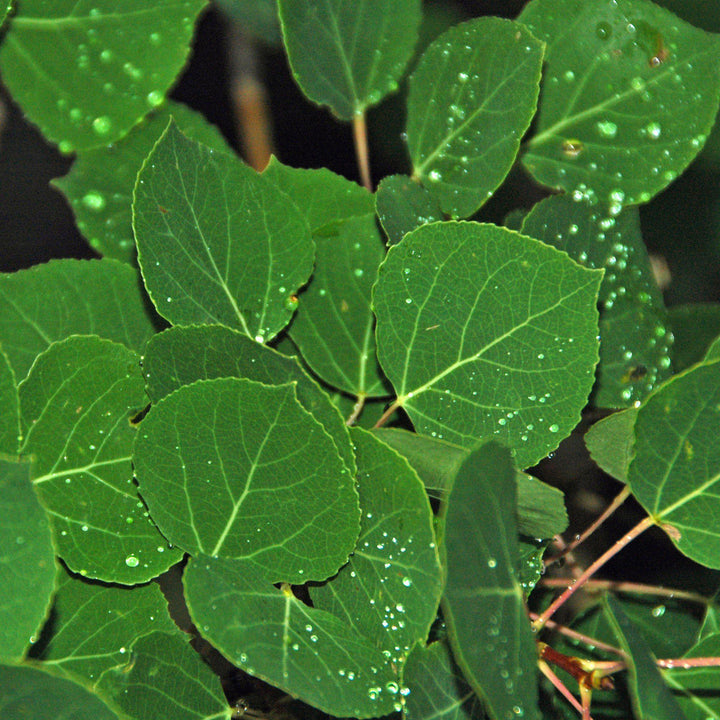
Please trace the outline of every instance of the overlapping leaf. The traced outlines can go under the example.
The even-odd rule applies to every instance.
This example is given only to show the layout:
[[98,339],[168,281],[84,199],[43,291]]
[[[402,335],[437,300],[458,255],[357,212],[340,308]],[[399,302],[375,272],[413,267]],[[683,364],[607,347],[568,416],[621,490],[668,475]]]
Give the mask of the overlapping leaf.
[[529,467],[551,451],[574,428],[592,386],[597,353],[597,295],[601,273],[582,268],[561,252],[502,227],[472,223],[436,223],[413,230],[400,244],[391,248],[381,267],[373,298],[377,321],[378,360],[419,433],[445,439],[468,448],[479,438],[496,435],[514,449],[519,467]]
[[634,443],[634,427],[638,410],[634,408],[629,408],[621,412],[615,413],[601,420],[592,426],[585,436],[585,442],[592,458],[603,471],[622,482],[627,482],[628,467],[632,459]]
[[621,0],[611,3],[600,0],[532,0],[518,18],[537,37],[547,43],[546,68],[535,135],[530,139],[523,161],[535,180],[620,209],[624,204],[644,203],[678,176],[701,149],[714,121],[720,95],[720,39],[689,25],[648,0]]
[[407,138],[415,178],[420,179],[437,199],[443,211],[454,217],[469,217],[487,200],[509,172],[518,151],[521,139],[530,123],[536,109],[544,46],[519,23],[492,17],[483,17],[455,26],[436,39],[424,53],[409,82]]
[[673,690],[677,703],[688,720],[706,720],[720,715],[720,670],[717,666],[699,667],[693,668],[683,667],[683,659],[687,658],[706,657],[717,658],[720,654],[720,635],[716,633],[704,638],[691,648],[679,661],[676,667],[663,672],[664,679],[669,687]]
[[681,371],[702,360],[711,344],[720,334],[720,303],[693,303],[684,305],[677,305],[668,309],[668,318],[674,337],[672,355],[673,365],[676,371]]
[[109,6],[86,1],[62,0],[48,3],[43,0],[24,0],[16,5],[16,12],[8,26],[0,51],[0,72],[6,85],[27,116],[64,152],[112,143],[124,136],[141,118],[164,101],[165,95],[186,61],[196,18],[206,4],[206,0],[142,0]]
[[20,435],[19,415],[18,394],[13,370],[6,355],[2,350],[0,345],[0,407],[4,408],[0,416],[0,453],[10,455],[17,452]]
[[54,539],[59,554],[71,569],[83,575],[108,581],[129,584],[144,582],[158,575],[180,559],[180,553],[170,547],[150,520],[133,484],[131,460],[131,448],[135,432],[129,421],[147,404],[138,356],[123,346],[95,336],[73,336],[64,341],[55,343],[39,356],[27,378],[20,385],[21,422],[25,439],[20,451],[34,458],[33,481],[42,504],[50,516]]
[[341,119],[349,120],[356,114],[377,103],[394,90],[412,54],[417,38],[421,15],[420,0],[357,0],[349,3],[342,0],[325,0],[309,3],[304,0],[277,0],[286,50],[294,76],[305,95],[314,102],[327,106]]
[[359,525],[358,499],[353,480],[330,437],[319,422],[297,402],[293,385],[268,386],[245,379],[223,378],[185,385],[156,404],[142,423],[133,458],[140,491],[159,527],[169,540],[190,553],[231,558],[246,558],[266,578],[296,583],[327,578],[345,562],[356,541]]
[[148,291],[159,312],[173,324],[219,323],[235,328],[260,342],[271,339],[289,322],[296,305],[292,297],[311,275],[313,259],[313,245],[305,219],[276,186],[238,160],[187,139],[172,121],[147,159],[138,177],[133,208],[133,224],[138,250],[138,259]]

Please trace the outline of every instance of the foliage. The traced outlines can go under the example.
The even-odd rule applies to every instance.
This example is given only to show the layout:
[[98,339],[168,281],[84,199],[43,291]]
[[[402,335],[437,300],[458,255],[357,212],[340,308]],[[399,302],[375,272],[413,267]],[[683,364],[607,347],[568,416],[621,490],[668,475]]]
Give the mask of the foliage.
[[[480,16],[449,28],[413,58],[423,15],[420,0],[218,2],[269,43],[282,43],[301,92],[352,125],[364,188],[326,169],[294,169],[274,158],[262,173],[245,164],[203,117],[167,97],[185,62],[205,0],[135,0],[124,2],[18,0],[1,3],[0,73],[15,103],[61,153],[75,155],[71,171],[55,181],[100,260],[61,259],[0,277],[0,419],[1,559],[0,708],[6,718],[38,716],[132,720],[326,716],[536,720],[568,716],[570,704],[585,717],[613,718],[630,706],[638,719],[711,718],[720,715],[720,637],[715,604],[692,587],[673,590],[682,601],[652,607],[663,628],[648,621],[647,598],[664,591],[648,585],[607,589],[545,644],[550,617],[611,557],[651,525],[665,532],[679,552],[706,568],[719,569],[720,369],[715,306],[666,311],[643,241],[638,210],[683,172],[707,141],[720,101],[720,40],[646,0],[530,0],[516,20]],[[543,482],[538,466],[587,416],[619,410],[592,427],[586,442],[594,461],[618,482],[618,502],[633,496],[648,515],[589,566],[561,596],[549,602],[545,552],[569,525],[562,491]],[[387,176],[373,193],[367,163],[366,111],[396,91],[406,75],[408,175]],[[499,226],[476,215],[518,165],[553,194]],[[254,677],[263,706],[251,708],[231,679]],[[709,318],[715,331],[692,332],[696,318]],[[684,340],[673,349],[673,327]]]

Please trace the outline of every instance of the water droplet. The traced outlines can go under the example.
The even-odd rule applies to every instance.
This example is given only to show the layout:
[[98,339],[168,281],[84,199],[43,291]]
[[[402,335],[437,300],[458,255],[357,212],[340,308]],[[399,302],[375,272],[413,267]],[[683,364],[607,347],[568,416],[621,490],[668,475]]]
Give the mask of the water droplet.
[[109,117],[105,116],[100,116],[93,121],[92,126],[94,132],[99,135],[106,135],[111,129],[112,123]]
[[162,92],[155,90],[148,93],[146,99],[148,104],[152,107],[156,107],[162,104],[164,100],[164,97]]
[[85,194],[82,199],[82,204],[88,209],[96,211],[100,211],[104,209],[106,205],[106,201],[103,195],[94,191],[92,191]]
[[403,586],[407,587],[411,587],[412,585],[412,580],[408,577],[403,577],[402,582]]
[[364,272],[363,269],[359,268],[354,269],[354,273],[355,277],[359,278],[363,276]]
[[575,75],[573,71],[572,70],[568,70],[564,73],[563,77],[566,82],[570,82],[574,81],[575,77]]
[[435,170],[431,170],[428,175],[428,179],[433,183],[441,181],[442,177],[441,173]]
[[129,567],[134,568],[138,566],[139,564],[139,560],[136,556],[132,555],[128,555],[125,560],[125,564]]
[[617,126],[614,122],[608,121],[601,121],[596,124],[597,132],[603,137],[610,138],[614,138],[617,133]]
[[658,605],[652,609],[651,613],[654,618],[658,618],[663,616],[665,614],[666,610],[666,609],[665,605]]
[[149,39],[151,44],[157,47],[161,44],[162,40],[162,36],[158,32],[154,32],[150,34]]
[[497,561],[496,559],[492,557],[488,559],[487,564],[489,568],[493,569],[497,567]]
[[598,38],[602,40],[607,40],[612,37],[612,28],[610,24],[606,22],[601,22],[596,25],[595,29],[595,33]]
[[548,430],[552,433],[556,433],[559,431],[559,427],[557,424],[553,424],[549,426]]
[[584,148],[583,144],[580,140],[574,139],[565,139],[562,144],[562,150],[565,155],[573,158],[578,156],[582,152]]
[[657,122],[651,122],[645,127],[645,132],[649,138],[653,139],[658,139],[661,134],[661,125]]
[[114,56],[113,52],[108,49],[104,49],[100,54],[100,58],[101,62],[105,63],[109,63],[113,60]]

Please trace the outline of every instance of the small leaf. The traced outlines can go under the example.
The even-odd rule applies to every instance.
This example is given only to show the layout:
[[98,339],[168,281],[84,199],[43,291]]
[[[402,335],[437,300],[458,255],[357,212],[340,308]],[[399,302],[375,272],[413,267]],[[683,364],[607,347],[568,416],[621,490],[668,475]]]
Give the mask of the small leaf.
[[0,414],[0,454],[14,455],[17,451],[21,433],[20,428],[18,393],[15,380],[15,375],[6,354],[0,349],[0,406],[2,410]]
[[358,0],[348,3],[343,0],[324,0],[317,2],[302,0],[278,0],[281,24],[286,50],[294,76],[305,95],[315,103],[328,106],[338,118],[348,120],[397,89],[397,84],[411,57],[416,43],[421,16],[421,0]]
[[294,304],[286,302],[311,275],[313,258],[313,244],[305,221],[291,203],[273,184],[240,161],[224,153],[218,153],[184,136],[172,121],[148,157],[138,177],[133,208],[133,223],[138,249],[138,259],[148,291],[159,312],[173,324],[219,323],[236,328],[260,342],[271,339],[288,323],[294,311]]
[[72,570],[84,576],[126,584],[145,582],[163,572],[180,559],[180,552],[171,549],[147,516],[132,479],[131,448],[135,433],[130,421],[146,404],[138,356],[123,346],[94,336],[73,336],[64,341],[55,343],[39,356],[29,374],[19,387],[22,425],[25,436],[21,451],[34,457],[33,482],[38,495],[49,516],[58,553]]
[[515,471],[508,451],[493,442],[480,446],[472,452],[459,470],[450,495],[444,507],[444,534],[447,557],[447,580],[443,609],[455,658],[470,685],[485,701],[493,718],[503,719],[521,716],[533,720],[540,718],[537,708],[537,652],[527,616],[522,589],[514,575],[515,561],[519,556],[515,518]]
[[136,0],[129,4],[108,6],[79,3],[75,0],[55,0],[50,5],[42,0],[23,0],[18,4],[0,48],[0,72],[6,85],[29,119],[39,126],[45,136],[59,145],[62,153],[113,143],[122,137],[146,114],[161,103],[186,61],[196,18],[206,4],[206,0]]
[[623,411],[614,413],[594,424],[585,435],[585,443],[594,462],[605,472],[623,483],[628,483],[628,468],[633,456],[634,443],[635,439],[634,427],[638,412],[637,408],[629,408]]
[[677,372],[684,370],[703,359],[712,343],[720,334],[720,303],[695,303],[675,306],[668,309],[668,318],[674,337],[672,353],[673,365]]
[[537,181],[619,209],[624,205],[646,202],[678,176],[699,152],[714,121],[720,96],[720,39],[687,24],[666,10],[644,0],[620,0],[611,4],[601,0],[532,0],[518,17],[534,35],[547,43],[545,74],[535,135],[528,142],[523,163]]
[[143,292],[137,271],[113,260],[97,260],[85,261],[62,259],[10,274],[0,274],[0,340],[19,381],[26,376],[36,357],[54,341],[63,339],[73,334],[93,334],[122,343],[134,350],[141,351],[149,338],[155,331],[153,320],[158,318],[148,308],[147,296]]
[[592,385],[597,353],[597,294],[601,273],[584,269],[556,250],[507,229],[491,225],[452,222],[428,224],[408,234],[400,244],[391,248],[380,269],[373,299],[377,320],[378,358],[398,395],[398,402],[407,412],[419,433],[445,439],[468,448],[479,438],[497,435],[514,450],[519,467],[530,467],[556,447],[576,425]]
[[454,26],[433,42],[424,53],[409,81],[407,140],[413,167],[413,177],[419,179],[438,200],[443,211],[454,217],[469,217],[486,201],[507,175],[516,157],[522,137],[529,126],[536,108],[543,55],[543,44],[537,40],[519,23],[494,17],[482,17]]
[[156,404],[142,422],[135,449],[134,463],[141,493],[154,520],[168,539],[190,553],[248,560],[272,581],[301,582],[326,579],[345,562],[356,541],[359,525],[359,506],[353,481],[338,453],[334,442],[319,423],[297,402],[293,385],[269,386],[243,379],[225,378],[197,382],[180,388]]
[[49,611],[57,573],[50,529],[47,517],[34,494],[30,480],[30,465],[26,463],[15,463],[0,458],[0,585],[3,589],[0,604],[0,662],[13,663],[21,660],[30,644],[35,640]]

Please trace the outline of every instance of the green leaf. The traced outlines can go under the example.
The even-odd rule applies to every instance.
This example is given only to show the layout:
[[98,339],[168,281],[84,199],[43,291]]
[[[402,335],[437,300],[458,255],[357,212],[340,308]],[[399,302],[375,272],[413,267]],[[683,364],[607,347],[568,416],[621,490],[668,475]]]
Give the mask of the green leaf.
[[549,542],[539,537],[532,537],[521,534],[518,540],[518,556],[516,564],[516,575],[526,600],[544,574],[546,569],[543,558]]
[[526,611],[522,589],[514,575],[516,559],[519,555],[515,517],[515,472],[509,452],[494,442],[477,447],[461,466],[444,509],[444,536],[447,555],[447,580],[443,609],[455,658],[470,685],[485,701],[492,717],[501,720],[521,716],[534,720],[540,717],[537,707],[537,652]]
[[376,209],[379,219],[388,238],[388,245],[397,244],[409,232],[422,225],[443,219],[443,213],[438,200],[425,188],[417,182],[406,176],[400,175],[394,175],[384,178],[379,184],[376,194]]
[[356,396],[373,397],[389,395],[376,357],[374,327],[375,321],[371,308],[371,290],[377,276],[377,270],[385,255],[383,242],[373,214],[350,218],[341,223],[334,234],[316,238],[316,263],[312,281],[299,297],[299,308],[289,331],[290,337],[302,354],[303,359],[318,377],[331,386]]
[[310,589],[313,606],[331,613],[383,651],[396,666],[401,666],[408,652],[416,641],[425,641],[431,625],[436,618],[443,582],[435,541],[432,511],[422,483],[405,460],[366,431],[356,429],[351,432],[358,460],[358,486],[362,516],[357,545],[347,564],[328,583]]
[[214,4],[220,8],[242,28],[242,32],[249,32],[272,46],[279,46],[282,40],[278,16],[276,0],[214,0]]
[[328,106],[338,118],[348,120],[397,89],[397,84],[411,57],[417,40],[421,14],[421,0],[358,0],[348,3],[343,0],[324,0],[317,2],[302,0],[278,0],[281,25],[286,49],[294,77],[305,95],[315,103]]
[[665,529],[679,550],[694,560],[712,568],[720,568],[720,527],[717,519],[720,514],[720,497],[717,492],[720,475],[720,446],[716,441],[716,430],[720,415],[720,362],[695,367],[674,377],[651,395],[639,409],[635,425],[635,455],[629,467],[628,480],[634,495],[660,526]]
[[273,184],[240,161],[224,153],[218,153],[185,137],[172,120],[139,172],[133,208],[133,223],[138,249],[138,259],[148,291],[159,312],[173,324],[220,323],[236,328],[260,342],[271,339],[288,323],[295,309],[291,296],[306,282],[312,271],[313,245],[305,220],[289,201]]
[[0,28],[3,25],[7,15],[13,6],[13,0],[5,0],[0,7]]
[[245,671],[332,715],[374,719],[402,707],[400,700],[403,696],[397,678],[383,654],[367,640],[359,635],[342,620],[325,611],[309,607],[294,596],[287,585],[275,589],[249,562],[202,557],[190,559],[184,579],[188,607],[194,622],[201,632],[220,652]]
[[413,167],[413,177],[420,180],[437,199],[443,211],[454,217],[466,217],[474,213],[492,194],[506,176],[514,162],[522,137],[529,126],[536,109],[543,56],[543,44],[537,40],[519,23],[494,17],[482,17],[454,26],[433,42],[424,53],[409,81],[407,140]]
[[137,271],[113,260],[85,261],[62,259],[10,274],[0,274],[0,341],[19,381],[26,376],[36,357],[54,341],[63,339],[73,334],[93,334],[122,343],[134,350],[141,351],[150,336],[156,332],[153,323],[154,316],[141,286]]
[[319,423],[297,401],[293,385],[269,386],[243,379],[223,378],[185,385],[156,404],[142,422],[133,459],[141,493],[154,520],[168,539],[193,555],[201,553],[215,557],[244,558],[272,581],[301,582],[326,579],[345,562],[357,539],[359,523],[358,501],[353,479],[338,454],[335,443]]
[[203,0],[139,0],[111,7],[72,0],[57,0],[50,4],[43,0],[22,0],[17,6],[0,48],[0,72],[6,85],[29,119],[39,126],[44,135],[66,152],[109,144],[121,138],[149,111],[161,104],[187,59],[195,19],[208,2]]
[[174,118],[182,132],[216,150],[231,152],[217,129],[199,114],[178,103],[168,101],[137,125],[120,142],[90,150],[79,152],[69,173],[63,177],[53,180],[51,184],[58,188],[70,202],[79,230],[97,252],[107,257],[113,257],[126,263],[135,263],[136,253],[131,214],[132,196],[137,176],[144,160],[167,125],[170,117]]
[[34,494],[31,484],[29,463],[16,463],[0,458],[0,585],[3,589],[0,604],[0,661],[10,663],[21,660],[30,643],[35,640],[48,613],[55,584],[56,568],[51,534],[47,517]]
[[547,484],[534,477],[519,471],[516,475],[517,495],[517,520],[519,532],[524,535],[539,538],[550,538],[557,534],[564,532],[568,526],[568,518],[564,503],[564,495],[562,491]]
[[0,346],[0,405],[3,409],[0,415],[0,453],[11,455],[17,452],[20,435],[20,429],[18,395],[14,373],[7,356]]
[[628,468],[633,456],[634,440],[635,442],[634,427],[638,412],[637,408],[629,408],[604,418],[593,425],[585,435],[585,443],[594,462],[605,472],[623,483],[628,483]]
[[532,0],[518,18],[536,36],[547,43],[545,74],[535,135],[529,140],[523,162],[535,179],[551,187],[563,189],[595,202],[607,203],[618,211],[623,205],[646,202],[682,172],[701,149],[714,121],[720,95],[720,39],[690,26],[662,8],[644,0],[620,0],[611,4],[601,0]]
[[592,386],[597,354],[597,294],[602,274],[579,267],[563,253],[507,229],[491,225],[449,222],[426,225],[408,234],[400,244],[391,248],[380,269],[373,300],[377,319],[377,339],[379,362],[398,394],[397,404],[404,407],[419,433],[445,439],[462,446],[471,446],[480,438],[497,435],[514,450],[519,467],[529,467],[553,450],[577,423]]
[[410,654],[404,667],[404,682],[411,691],[405,701],[405,720],[467,720],[485,718],[479,699],[468,685],[462,675],[453,664],[449,650],[444,642],[436,642],[426,647],[417,645]]
[[242,334],[222,326],[189,326],[169,329],[153,337],[149,343],[143,362],[148,394],[155,403],[178,388],[198,380],[226,377],[240,377],[270,385],[295,383],[298,401],[324,428],[332,437],[350,475],[355,475],[355,460],[347,428],[326,394],[305,372],[295,358],[288,358],[269,348],[253,341]]
[[523,221],[522,232],[566,252],[579,263],[591,268],[605,268],[605,273],[600,290],[600,359],[593,399],[595,405],[601,407],[627,407],[644,398],[655,385],[670,375],[670,352],[673,336],[669,330],[662,295],[655,281],[647,252],[640,233],[639,212],[630,208],[614,218],[583,202],[576,202],[569,194],[549,198],[537,204]]
[[629,686],[630,693],[637,716],[647,720],[684,720],[685,716],[665,683],[652,655],[644,639],[630,619],[625,614],[617,600],[612,595],[606,595],[604,601],[605,608],[608,618],[625,653],[630,681]]
[[720,334],[720,303],[694,303],[674,306],[668,309],[668,318],[674,337],[672,357],[675,370],[681,371],[702,360],[712,343]]
[[64,341],[55,343],[39,356],[29,374],[19,387],[22,426],[25,436],[21,451],[34,457],[33,482],[41,502],[49,515],[58,553],[72,570],[88,577],[126,584],[145,582],[161,573],[180,559],[180,552],[171,549],[149,519],[132,480],[131,449],[135,431],[129,422],[147,403],[137,355],[123,346],[94,336],[73,336]]

